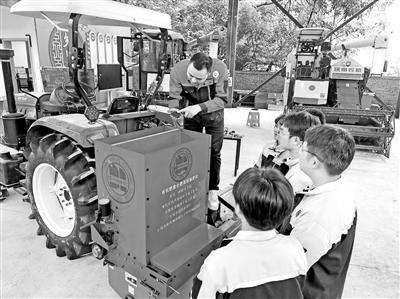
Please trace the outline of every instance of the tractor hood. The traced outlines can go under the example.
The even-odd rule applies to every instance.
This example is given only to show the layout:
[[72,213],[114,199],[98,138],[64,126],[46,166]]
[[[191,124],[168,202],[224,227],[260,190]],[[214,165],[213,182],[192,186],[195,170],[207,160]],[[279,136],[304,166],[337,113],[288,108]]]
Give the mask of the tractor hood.
[[137,26],[149,28],[149,27],[171,29],[171,19],[169,15],[151,10],[110,0],[83,1],[79,0],[22,0],[11,7],[10,12],[14,14],[31,17],[40,18],[48,18],[53,21],[67,23],[71,13],[82,15],[79,23],[91,25],[116,26],[126,27],[130,23]]

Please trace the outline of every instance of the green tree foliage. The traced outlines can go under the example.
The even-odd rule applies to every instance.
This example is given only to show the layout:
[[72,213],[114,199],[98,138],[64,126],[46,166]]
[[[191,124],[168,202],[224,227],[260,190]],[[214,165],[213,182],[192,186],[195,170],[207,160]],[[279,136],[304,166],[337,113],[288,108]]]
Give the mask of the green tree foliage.
[[[240,13],[237,52],[241,54],[237,58],[237,69],[246,70],[250,70],[265,69],[265,63],[272,62],[277,65],[283,65],[287,55],[296,43],[296,36],[295,34],[297,27],[288,17],[269,1],[265,4],[259,5],[256,9],[244,4],[240,6]],[[324,27],[332,30],[341,24],[373,0],[282,0],[278,2],[305,27]],[[369,9],[349,23],[333,35],[330,39],[332,43],[347,40],[372,34],[380,34],[385,28],[384,18],[379,18],[371,19],[371,9]],[[371,7],[381,10],[387,5],[394,1],[392,0],[383,0]],[[263,38],[257,40],[253,38],[260,34],[258,33],[261,27],[263,31]]]
[[[272,63],[283,66],[287,55],[296,43],[296,25],[274,5],[269,1],[256,7],[251,6],[242,0],[239,7],[236,66],[236,70],[264,70],[268,64]],[[168,13],[172,19],[173,28],[183,34],[187,41],[197,38],[210,32],[220,26],[227,26],[228,14],[228,1],[214,0],[166,0],[162,1],[152,0],[121,0],[128,3]],[[366,5],[372,2],[372,0],[279,0],[279,3],[305,27],[322,27],[330,29],[334,29]],[[382,33],[384,29],[384,17],[371,18],[370,8],[360,16],[345,26],[330,38],[333,43],[359,37]],[[395,0],[380,0],[372,9],[382,10]],[[221,45],[222,49],[227,48],[222,41]]]
[[217,28],[217,27],[226,26],[228,15],[228,1],[204,0],[196,0],[192,1],[182,0],[165,0],[161,1],[155,0],[122,0],[122,2],[159,11],[164,12],[170,15],[172,20],[172,28],[184,35],[187,41],[197,38],[210,32]]
[[204,0],[196,0],[191,5],[187,5],[182,9],[180,9],[177,15],[177,19],[173,19],[174,28],[183,33],[188,40],[194,39],[209,33],[219,27],[226,26],[228,15],[228,1]]
[[294,34],[295,26],[290,24],[285,20],[270,9],[259,9],[243,3],[240,7],[237,42],[236,70],[265,70],[270,63],[277,65],[281,64],[290,50],[293,46]]
[[179,19],[179,12],[187,6],[186,2],[182,0],[165,0],[161,1],[155,0],[119,0],[119,1],[137,6],[146,8],[166,13],[170,15],[171,16],[173,28],[176,28],[176,23],[175,21]]
[[[167,13],[171,16],[172,22],[172,26],[174,30],[182,34],[187,42],[194,40],[215,30],[215,29],[227,26],[228,12],[228,1],[204,0],[195,0],[191,1],[181,0],[167,0],[163,1],[151,0],[122,0],[122,2],[128,1],[128,3],[139,6]],[[223,56],[226,51],[226,37],[222,37],[219,44],[221,56]]]

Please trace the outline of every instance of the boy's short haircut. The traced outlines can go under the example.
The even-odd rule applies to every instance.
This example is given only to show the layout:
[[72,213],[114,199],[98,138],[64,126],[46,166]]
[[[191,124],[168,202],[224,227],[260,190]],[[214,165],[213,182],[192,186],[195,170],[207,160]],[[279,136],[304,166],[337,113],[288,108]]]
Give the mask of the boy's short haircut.
[[288,180],[277,170],[270,168],[253,168],[246,169],[238,178],[233,187],[233,194],[235,201],[239,206],[249,225],[255,228],[263,231],[273,229],[279,226],[292,212],[294,196],[292,187]]
[[325,124],[311,128],[305,133],[305,140],[307,143],[307,148],[310,153],[313,153],[320,158],[325,165],[327,170],[330,175],[339,175],[346,169],[347,169],[353,159],[355,152],[355,143],[354,139],[350,133],[344,129],[338,126],[330,125]]
[[276,117],[274,121],[275,125],[275,126],[282,123],[283,119],[285,116],[285,114],[280,114],[280,115]]
[[298,112],[292,112],[286,115],[283,121],[283,126],[287,127],[289,132],[290,136],[295,136],[299,137],[301,141],[304,141],[304,138],[306,130],[313,126],[319,125],[321,124],[319,118],[311,114],[306,111],[302,111]]
[[326,122],[326,117],[324,113],[320,110],[315,108],[308,108],[304,111],[306,111],[312,115],[313,115],[319,118],[321,124],[325,124]]
[[190,61],[197,70],[201,70],[204,68],[206,68],[209,73],[210,73],[213,62],[212,58],[206,54],[201,52],[195,54],[191,57]]

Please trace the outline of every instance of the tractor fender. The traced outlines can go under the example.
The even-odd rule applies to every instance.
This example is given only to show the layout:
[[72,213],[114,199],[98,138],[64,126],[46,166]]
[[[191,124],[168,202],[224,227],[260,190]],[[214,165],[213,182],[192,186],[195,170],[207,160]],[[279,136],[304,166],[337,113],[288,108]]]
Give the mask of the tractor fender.
[[83,114],[65,114],[67,115],[62,115],[43,117],[33,123],[30,128],[27,135],[27,145],[37,136],[43,135],[43,133],[58,132],[67,136],[79,144],[82,148],[89,148],[94,146],[94,140],[97,139],[119,135],[118,127],[113,123],[106,120],[100,119],[95,122],[89,122]]

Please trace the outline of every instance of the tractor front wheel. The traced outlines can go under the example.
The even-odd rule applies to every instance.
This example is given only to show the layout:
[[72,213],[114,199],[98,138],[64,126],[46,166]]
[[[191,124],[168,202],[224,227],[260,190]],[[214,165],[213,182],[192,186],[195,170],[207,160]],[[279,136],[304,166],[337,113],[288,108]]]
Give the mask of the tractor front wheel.
[[39,226],[38,233],[46,236],[46,248],[56,248],[56,256],[65,256],[69,259],[74,259],[91,252],[91,243],[90,226],[84,226],[94,220],[94,213],[97,207],[97,198],[95,170],[87,153],[81,150],[74,142],[64,135],[51,133],[30,144],[32,150],[29,156],[26,175],[28,192],[31,202],[31,207]]

